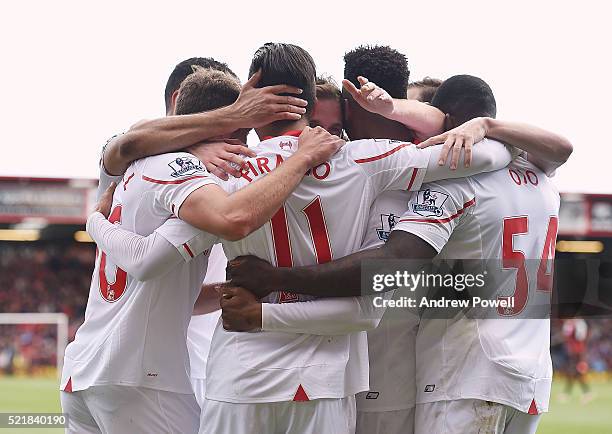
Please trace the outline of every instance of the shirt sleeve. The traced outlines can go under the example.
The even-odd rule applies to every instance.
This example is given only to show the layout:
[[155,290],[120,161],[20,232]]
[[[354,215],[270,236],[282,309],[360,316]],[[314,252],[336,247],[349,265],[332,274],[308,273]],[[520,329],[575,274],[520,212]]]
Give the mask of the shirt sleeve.
[[408,203],[408,208],[393,228],[393,231],[399,230],[414,234],[428,243],[439,253],[449,240],[455,228],[472,212],[477,200],[469,179],[462,179],[453,181],[443,181],[434,183],[424,184],[420,190],[414,194]]
[[425,153],[426,149],[419,149],[411,143],[395,141],[384,139],[370,139],[351,142],[346,145],[350,157],[368,176],[377,194],[384,191],[395,190],[419,190],[428,165],[430,152]]
[[423,181],[426,183],[446,179],[465,177],[501,169],[507,166],[512,160],[512,155],[509,149],[502,143],[494,140],[484,139],[474,145],[472,152],[472,162],[470,167],[465,168],[462,158],[455,170],[451,170],[448,165],[441,166],[437,164],[442,150],[442,145],[435,146],[426,148],[430,153],[429,161]]
[[200,160],[191,154],[183,152],[158,155],[146,158],[142,172],[142,180],[149,183],[150,189],[155,191],[157,204],[163,209],[178,217],[180,208],[187,197],[194,191],[203,186],[217,183],[216,179],[206,170]]
[[209,252],[213,245],[219,241],[217,236],[211,234],[194,227],[183,221],[177,218],[171,218],[158,228],[155,231],[175,248],[183,258],[185,262],[189,262],[200,254]]
[[180,264],[183,260],[175,248],[156,232],[146,237],[123,229],[117,225],[110,223],[99,211],[91,214],[87,222],[87,231],[97,244],[99,249],[108,255],[112,262],[139,281],[147,281],[164,275],[174,267]]
[[108,187],[113,182],[120,183],[122,179],[122,175],[112,175],[108,173],[104,167],[103,158],[104,160],[104,153],[108,145],[117,135],[116,135],[107,140],[106,144],[103,146],[99,163],[100,172],[99,175],[99,182],[96,194],[96,200],[99,200],[101,196]]
[[[262,331],[288,332],[328,336],[335,335],[343,335],[356,332],[371,330],[377,327],[385,311],[384,307],[375,307],[374,297],[382,297],[377,295],[342,298],[331,298],[302,302],[278,304],[268,303],[262,303]],[[383,296],[390,297],[391,291]]]

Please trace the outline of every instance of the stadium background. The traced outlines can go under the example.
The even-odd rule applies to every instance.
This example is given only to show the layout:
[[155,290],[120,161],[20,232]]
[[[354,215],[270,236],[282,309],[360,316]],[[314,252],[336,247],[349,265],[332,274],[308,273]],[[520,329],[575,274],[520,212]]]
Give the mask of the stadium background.
[[[95,255],[95,246],[84,230],[87,211],[94,201],[96,180],[73,179],[0,177],[0,412],[18,411],[47,412],[59,411],[57,379],[58,349],[58,326],[54,324],[5,324],[2,313],[63,313],[68,319],[68,339],[72,340],[77,329],[83,320]],[[568,398],[563,399],[565,375],[571,367],[561,320],[553,320],[551,348],[556,371],[550,414],[545,415],[539,433],[612,433],[612,319],[608,313],[612,308],[612,195],[571,194],[562,195],[557,255],[555,291],[557,313],[562,317],[585,313],[589,327],[586,356],[591,394],[584,396],[577,384]],[[584,273],[585,264],[595,264],[596,274]],[[595,298],[587,296],[585,290],[589,285]]]

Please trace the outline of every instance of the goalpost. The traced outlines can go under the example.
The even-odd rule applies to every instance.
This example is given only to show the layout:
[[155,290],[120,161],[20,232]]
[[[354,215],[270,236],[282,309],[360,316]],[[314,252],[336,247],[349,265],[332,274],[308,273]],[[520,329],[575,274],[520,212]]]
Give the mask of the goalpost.
[[29,324],[55,324],[57,328],[56,359],[57,375],[61,376],[63,362],[64,352],[68,342],[68,317],[63,313],[0,313],[0,325],[6,324],[10,325]]

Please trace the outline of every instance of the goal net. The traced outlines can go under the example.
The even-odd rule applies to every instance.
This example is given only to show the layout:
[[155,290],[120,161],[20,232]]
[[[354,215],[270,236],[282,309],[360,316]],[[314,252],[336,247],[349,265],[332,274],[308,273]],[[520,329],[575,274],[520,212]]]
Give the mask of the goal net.
[[61,375],[64,351],[68,342],[68,317],[63,313],[0,313],[0,373],[9,375],[22,373],[29,376],[44,372],[45,369],[56,368],[57,375]]

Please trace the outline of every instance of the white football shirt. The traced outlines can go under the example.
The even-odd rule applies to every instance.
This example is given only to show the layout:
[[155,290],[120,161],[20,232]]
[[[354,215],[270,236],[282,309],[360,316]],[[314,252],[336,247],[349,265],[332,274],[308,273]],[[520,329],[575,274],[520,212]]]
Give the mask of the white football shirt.
[[[382,191],[419,189],[429,160],[429,152],[423,152],[410,144],[383,140],[362,140],[348,143],[331,160],[311,170],[271,221],[242,240],[223,243],[228,260],[240,255],[255,255],[279,266],[305,265],[326,262],[359,250],[364,236],[371,204]],[[207,399],[230,402],[268,402],[345,397],[368,389],[367,340],[364,332],[338,336],[317,336],[304,334],[272,332],[238,333],[225,331],[219,322],[214,334],[207,369]],[[242,178],[235,180],[233,188],[238,189],[271,171],[294,152],[299,141],[293,136],[282,136],[263,141],[255,149],[259,156],[250,160]],[[306,299],[289,293],[282,292],[271,295],[267,301],[281,303]]]
[[[419,322],[418,309],[406,308],[388,308],[377,327],[367,332],[369,361],[370,386],[368,391],[357,394],[356,400],[357,410],[363,412],[380,412],[410,409],[415,406],[416,395],[415,372],[415,352],[416,336]],[[378,247],[386,242],[392,230],[406,210],[413,193],[405,191],[390,191],[384,193],[377,198],[370,211],[369,220],[362,250]]]
[[187,196],[200,187],[216,182],[193,155],[185,153],[169,153],[136,161],[128,168],[114,194],[113,205],[109,220],[125,229],[144,236],[156,231],[178,249],[186,262],[161,277],[144,282],[137,281],[113,264],[112,257],[101,251],[97,254],[84,322],[77,332],[75,339],[66,349],[61,385],[62,390],[75,391],[98,385],[119,385],[140,386],[180,393],[192,393],[189,377],[189,362],[186,345],[187,328],[206,268],[208,250],[218,238],[197,230],[174,217]]
[[506,169],[451,182],[447,181],[425,184],[420,191],[414,194],[408,210],[393,229],[415,234],[433,246],[440,254],[436,257],[442,260],[465,259],[485,259],[493,261],[497,270],[489,275],[497,296],[514,298],[514,308],[500,309],[497,319],[468,319],[460,314],[451,319],[431,319],[426,309],[421,320],[417,337],[417,403],[461,399],[479,399],[501,403],[531,414],[547,411],[552,377],[552,366],[550,356],[550,319],[527,319],[528,306],[549,306],[552,286],[552,267],[557,229],[559,202],[558,192],[545,174],[523,158],[518,158]]

